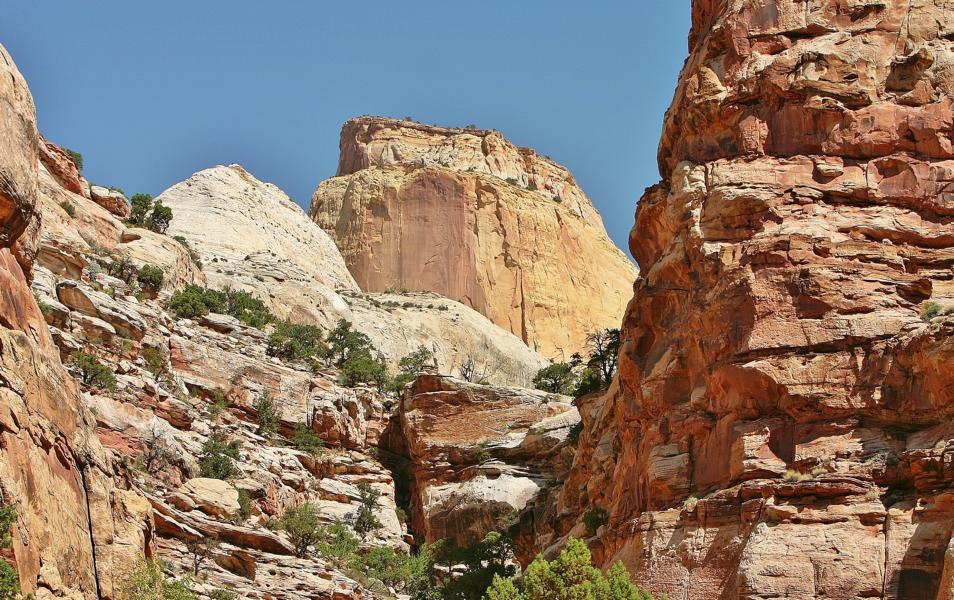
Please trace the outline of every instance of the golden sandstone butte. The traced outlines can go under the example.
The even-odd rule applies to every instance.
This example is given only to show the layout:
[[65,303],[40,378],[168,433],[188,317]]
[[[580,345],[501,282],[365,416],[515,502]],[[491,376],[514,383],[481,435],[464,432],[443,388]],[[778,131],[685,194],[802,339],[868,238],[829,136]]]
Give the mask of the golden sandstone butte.
[[529,149],[517,147],[493,130],[440,128],[411,121],[359,116],[342,126],[338,175],[321,183],[313,197],[310,214],[335,240],[353,276],[363,291],[411,290],[436,292],[470,306],[550,359],[564,360],[583,347],[587,333],[597,329],[618,326],[638,271],[609,238],[599,215],[567,169]]

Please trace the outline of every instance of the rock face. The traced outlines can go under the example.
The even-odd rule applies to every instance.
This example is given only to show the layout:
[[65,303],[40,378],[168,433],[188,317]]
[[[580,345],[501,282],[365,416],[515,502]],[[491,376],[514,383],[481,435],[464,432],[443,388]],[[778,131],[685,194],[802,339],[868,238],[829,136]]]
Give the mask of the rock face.
[[327,234],[308,220],[299,206],[274,185],[259,181],[237,164],[206,169],[164,191],[157,199],[173,210],[174,217],[168,231],[169,235],[184,237],[200,258],[209,284],[217,288],[231,287],[247,291],[267,301],[277,315],[300,322],[332,324],[346,308],[337,292],[358,290],[334,244]]
[[441,372],[457,372],[469,357],[487,367],[490,381],[503,384],[529,385],[536,371],[547,363],[517,338],[497,327],[472,309],[434,294],[363,294],[357,287],[332,239],[275,185],[260,182],[238,165],[206,169],[165,191],[157,198],[175,211],[169,234],[182,236],[197,255],[210,286],[243,289],[264,300],[277,315],[298,322],[333,327],[339,319],[347,319],[371,338],[377,348],[394,362],[423,345],[434,351]]
[[0,488],[4,502],[14,505],[18,518],[12,533],[14,562],[24,593],[33,593],[38,598],[115,598],[116,582],[123,580],[137,557],[150,552],[151,517],[138,496],[114,485],[112,461],[93,434],[91,415],[81,402],[73,380],[60,363],[58,352],[23,272],[34,265],[26,259],[35,255],[33,249],[15,259],[10,247],[22,242],[23,231],[38,233],[37,194],[38,137],[30,92],[6,50],[0,47],[0,198]]
[[598,213],[566,169],[526,148],[515,147],[496,131],[442,128],[376,117],[360,117],[345,123],[341,135],[341,153],[337,177],[322,182],[313,196],[310,215],[333,236],[359,286],[366,291],[420,290],[437,292],[474,308],[548,358],[564,359],[583,347],[587,332],[617,325],[631,291],[636,269],[608,238]]
[[514,517],[563,476],[573,455],[568,443],[569,432],[580,419],[569,398],[535,390],[486,386],[435,375],[425,375],[418,378],[406,392],[400,412],[402,447],[392,449],[410,458],[412,529],[428,543],[450,538],[463,547],[478,542],[489,532],[507,530]]
[[641,198],[630,244],[642,272],[624,321],[618,385],[602,396],[585,398],[580,407],[585,426],[576,462],[556,505],[561,519],[550,540],[580,531],[578,516],[595,506],[607,509],[610,519],[591,541],[605,565],[621,559],[644,587],[672,598],[853,598],[930,599],[952,597],[952,471],[954,395],[954,320],[945,315],[951,303],[954,259],[952,110],[954,14],[943,3],[905,0],[803,3],[790,0],[718,2],[695,0],[688,59],[665,125],[659,156],[663,180]]

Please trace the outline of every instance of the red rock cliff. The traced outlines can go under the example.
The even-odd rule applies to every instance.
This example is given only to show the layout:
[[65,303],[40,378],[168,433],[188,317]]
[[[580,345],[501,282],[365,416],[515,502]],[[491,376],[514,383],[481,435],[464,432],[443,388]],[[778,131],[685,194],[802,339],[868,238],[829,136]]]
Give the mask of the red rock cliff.
[[15,505],[18,517],[12,532],[13,557],[24,593],[33,593],[38,598],[111,598],[130,567],[147,549],[150,525],[149,508],[136,494],[114,487],[111,464],[93,434],[92,417],[80,401],[73,379],[60,363],[59,354],[25,276],[35,255],[39,222],[36,207],[39,147],[33,100],[25,82],[6,50],[0,45],[0,488],[4,502]]
[[641,197],[630,245],[642,272],[624,321],[618,386],[603,397],[584,400],[580,410],[586,425],[573,471],[556,506],[564,511],[552,541],[565,534],[586,535],[580,521],[565,517],[599,505],[609,510],[608,524],[591,540],[605,564],[622,559],[642,586],[675,599],[826,598],[950,599],[954,593],[954,421],[954,319],[948,316],[954,303],[954,166],[952,141],[954,74],[954,11],[950,2],[919,0],[733,0],[695,0],[689,57],[666,120],[658,158],[663,179]]

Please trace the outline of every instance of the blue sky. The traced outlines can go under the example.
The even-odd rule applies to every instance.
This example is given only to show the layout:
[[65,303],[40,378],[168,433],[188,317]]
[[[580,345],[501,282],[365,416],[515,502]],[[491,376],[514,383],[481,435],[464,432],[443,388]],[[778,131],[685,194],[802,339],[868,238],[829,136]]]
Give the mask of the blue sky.
[[0,28],[0,38],[26,76],[36,102],[40,129],[49,138],[84,154],[86,177],[94,182],[155,194],[197,171],[216,164],[240,163],[261,179],[275,183],[306,208],[316,184],[336,172],[340,124],[354,115],[377,114],[451,126],[475,125],[498,129],[517,144],[530,146],[569,167],[600,210],[612,238],[624,249],[635,205],[644,188],[658,180],[655,156],[662,118],[686,54],[690,2],[487,0],[477,3],[432,0],[340,2],[321,0],[165,0],[161,2],[40,0],[6,4]]

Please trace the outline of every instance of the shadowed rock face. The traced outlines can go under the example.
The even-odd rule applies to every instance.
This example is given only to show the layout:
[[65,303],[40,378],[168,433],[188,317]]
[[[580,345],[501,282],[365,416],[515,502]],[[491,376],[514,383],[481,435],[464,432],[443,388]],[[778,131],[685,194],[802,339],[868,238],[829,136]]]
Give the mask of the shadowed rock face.
[[470,306],[547,357],[564,360],[583,347],[586,334],[600,328],[617,326],[637,271],[609,239],[597,212],[566,169],[528,149],[514,146],[494,130],[448,129],[376,117],[360,117],[343,125],[338,176],[321,183],[313,197],[310,215],[334,238],[359,286],[365,291],[416,290],[436,292]]
[[[603,562],[624,561],[641,585],[672,598],[952,598],[954,582],[952,469],[954,396],[954,322],[943,309],[954,304],[954,208],[951,134],[954,12],[949,3],[901,0],[800,2],[786,0],[718,2],[694,1],[690,53],[666,121],[659,156],[663,180],[641,198],[630,244],[642,272],[624,320],[618,387],[579,406],[585,427],[575,465],[558,501],[559,515],[606,507],[610,520],[593,541]],[[566,518],[537,545],[580,531],[579,519]],[[933,302],[941,306],[941,317],[922,320],[919,314]]]

